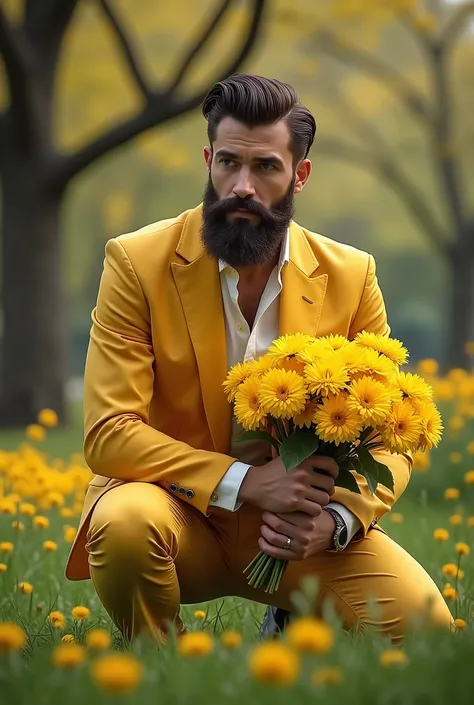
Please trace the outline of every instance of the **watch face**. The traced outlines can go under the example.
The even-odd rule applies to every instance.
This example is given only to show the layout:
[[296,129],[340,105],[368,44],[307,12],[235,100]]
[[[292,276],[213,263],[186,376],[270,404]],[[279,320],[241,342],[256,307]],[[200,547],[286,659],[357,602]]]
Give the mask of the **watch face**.
[[347,529],[345,526],[341,531],[339,535],[339,542],[341,545],[345,545],[347,541]]

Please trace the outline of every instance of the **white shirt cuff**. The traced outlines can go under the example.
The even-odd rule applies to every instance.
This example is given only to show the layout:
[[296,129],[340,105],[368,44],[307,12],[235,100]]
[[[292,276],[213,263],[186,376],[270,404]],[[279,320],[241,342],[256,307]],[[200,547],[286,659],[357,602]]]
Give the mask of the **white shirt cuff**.
[[343,548],[345,548],[349,544],[353,537],[362,526],[362,525],[358,518],[349,510],[344,506],[336,502],[329,502],[327,506],[328,508],[332,508],[339,513],[346,524],[347,528],[347,540]]
[[238,494],[242,483],[248,471],[253,466],[239,461],[235,461],[230,467],[212,494],[209,505],[222,508],[232,512],[237,510],[242,504],[242,502],[237,503]]

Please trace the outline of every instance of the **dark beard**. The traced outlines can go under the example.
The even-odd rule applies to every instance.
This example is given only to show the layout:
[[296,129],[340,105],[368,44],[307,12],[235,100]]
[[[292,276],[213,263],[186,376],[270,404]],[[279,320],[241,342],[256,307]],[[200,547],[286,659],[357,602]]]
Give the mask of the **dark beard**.
[[[220,200],[209,177],[203,200],[203,224],[201,232],[201,239],[209,255],[216,260],[221,259],[234,268],[262,264],[271,260],[278,256],[284,237],[294,213],[294,178],[284,196],[275,206],[267,208],[260,203],[251,199],[242,199],[237,196]],[[227,213],[238,209],[245,209],[260,216],[260,222],[254,226],[246,219],[242,218],[229,223],[226,218]]]

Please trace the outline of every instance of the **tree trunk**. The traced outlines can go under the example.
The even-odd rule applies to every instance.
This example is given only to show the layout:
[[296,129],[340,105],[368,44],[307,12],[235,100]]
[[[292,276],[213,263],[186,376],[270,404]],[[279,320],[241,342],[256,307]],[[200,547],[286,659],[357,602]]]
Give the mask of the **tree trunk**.
[[0,390],[0,426],[22,426],[35,421],[39,410],[46,407],[54,409],[62,421],[67,420],[64,391],[66,376],[66,348],[62,309],[63,299],[62,292],[61,252],[59,234],[59,219],[62,193],[49,193],[45,187],[45,170],[38,160],[24,158],[19,154],[11,154],[3,164],[2,185],[3,189],[2,266],[1,292],[3,313]]
[[471,231],[470,236],[453,246],[451,258],[452,282],[452,289],[450,315],[450,337],[447,347],[448,355],[447,364],[452,367],[466,367],[468,363],[468,358],[465,351],[465,343],[474,339],[474,232]]

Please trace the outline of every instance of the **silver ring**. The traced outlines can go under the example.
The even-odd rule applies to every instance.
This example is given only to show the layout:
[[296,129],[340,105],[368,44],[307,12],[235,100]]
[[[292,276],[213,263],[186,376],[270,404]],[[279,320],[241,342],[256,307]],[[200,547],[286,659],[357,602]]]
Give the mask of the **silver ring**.
[[285,549],[290,549],[292,540],[290,537],[287,537],[286,543],[285,545]]

